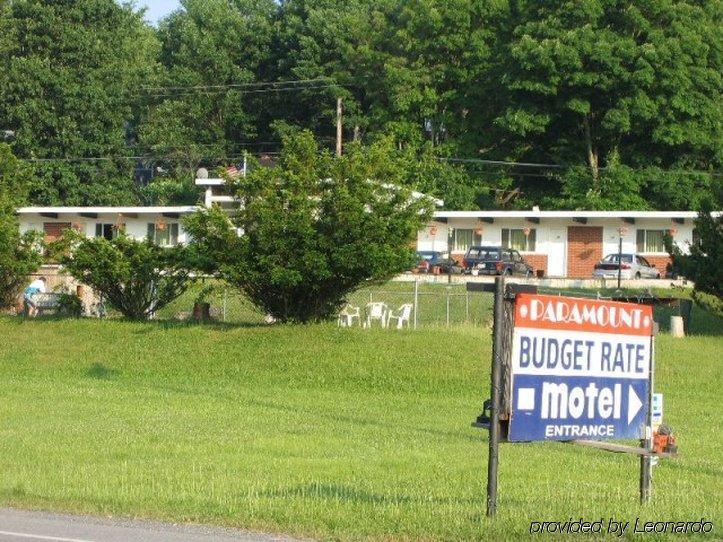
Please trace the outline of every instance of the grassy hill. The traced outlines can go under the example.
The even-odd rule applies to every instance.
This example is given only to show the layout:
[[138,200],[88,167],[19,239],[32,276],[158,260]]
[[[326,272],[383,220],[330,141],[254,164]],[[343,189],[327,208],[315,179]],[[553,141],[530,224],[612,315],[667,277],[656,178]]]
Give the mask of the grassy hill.
[[487,448],[487,433],[470,427],[489,391],[490,330],[469,326],[406,331],[339,329],[333,326],[189,326],[183,324],[80,320],[24,320],[0,316],[0,504],[229,525],[330,539],[513,539],[529,533],[530,521],[579,519],[713,520],[716,527],[710,538],[720,538],[723,504],[720,421],[721,336],[704,335],[675,340],[665,335],[658,338],[656,388],[665,394],[665,417],[679,435],[682,456],[655,467],[653,504],[643,508],[637,503],[638,463],[635,458],[556,443],[502,445],[500,462],[499,515],[493,522],[484,518]]

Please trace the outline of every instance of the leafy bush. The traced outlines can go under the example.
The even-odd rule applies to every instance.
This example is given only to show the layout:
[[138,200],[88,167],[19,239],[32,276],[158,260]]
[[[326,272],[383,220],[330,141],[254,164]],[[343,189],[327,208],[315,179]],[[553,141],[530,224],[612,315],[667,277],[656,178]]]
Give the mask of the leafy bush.
[[673,267],[677,273],[694,282],[695,286],[694,300],[714,312],[720,313],[723,306],[723,214],[715,217],[711,214],[712,206],[711,202],[705,202],[695,222],[695,238],[690,247],[689,254],[683,254],[668,236],[665,243],[673,261]]
[[101,238],[87,238],[75,232],[68,232],[63,242],[69,246],[60,260],[66,271],[76,279],[102,294],[107,301],[127,318],[137,320],[148,319],[152,314],[180,296],[187,288],[191,280],[187,248],[183,246],[164,248],[155,245],[148,239],[139,241],[122,234],[112,240]]
[[694,291],[692,296],[695,302],[702,307],[713,314],[717,315],[718,317],[723,318],[723,298],[697,291]]
[[28,281],[28,276],[37,270],[42,263],[42,257],[39,247],[39,238],[35,231],[20,235],[16,218],[0,210],[0,309],[12,305]]
[[217,271],[221,278],[238,287],[261,309],[280,321],[306,322],[325,319],[336,313],[349,293],[370,281],[385,280],[408,268],[415,261],[411,243],[431,212],[433,205],[431,200],[401,187],[406,171],[395,158],[393,148],[385,141],[367,148],[351,144],[345,156],[338,158],[319,150],[311,134],[304,132],[284,138],[284,147],[277,168],[258,168],[246,178],[237,181],[236,187],[244,205],[232,216],[217,208],[193,214],[186,219],[186,228],[192,235],[198,253],[207,260],[206,271]]
[[68,293],[62,293],[59,299],[57,313],[63,315],[73,317],[81,317],[83,310],[82,300],[77,295]]
[[21,235],[15,208],[22,203],[27,192],[27,184],[31,174],[13,155],[8,145],[0,143],[0,309],[12,304],[28,280],[28,276],[39,268],[42,263],[42,257],[39,247],[39,236],[32,231]]

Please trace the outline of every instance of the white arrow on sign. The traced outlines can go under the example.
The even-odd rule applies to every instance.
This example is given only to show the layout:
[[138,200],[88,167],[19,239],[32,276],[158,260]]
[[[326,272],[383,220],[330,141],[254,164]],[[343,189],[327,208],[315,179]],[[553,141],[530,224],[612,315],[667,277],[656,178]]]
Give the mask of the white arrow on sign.
[[629,385],[628,415],[628,426],[635,417],[643,405],[640,399],[637,395],[633,387]]

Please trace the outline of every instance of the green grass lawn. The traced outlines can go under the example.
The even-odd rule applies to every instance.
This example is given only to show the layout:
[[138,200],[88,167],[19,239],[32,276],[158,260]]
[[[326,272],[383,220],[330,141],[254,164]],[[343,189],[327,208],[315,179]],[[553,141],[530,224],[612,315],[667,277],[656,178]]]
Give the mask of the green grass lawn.
[[579,519],[713,520],[716,528],[710,537],[720,539],[723,526],[723,481],[720,391],[723,375],[721,336],[703,335],[677,340],[663,334],[657,341],[656,389],[665,394],[665,417],[678,433],[682,456],[654,468],[654,499],[648,507],[638,505],[638,462],[635,458],[558,443],[504,444],[501,450],[498,518],[485,519],[487,433],[470,427],[489,391],[490,330],[471,326],[405,331],[341,329],[329,325],[260,327],[81,320],[27,320],[0,316],[0,505],[220,524],[329,539],[442,540],[505,540],[527,535],[530,521]]

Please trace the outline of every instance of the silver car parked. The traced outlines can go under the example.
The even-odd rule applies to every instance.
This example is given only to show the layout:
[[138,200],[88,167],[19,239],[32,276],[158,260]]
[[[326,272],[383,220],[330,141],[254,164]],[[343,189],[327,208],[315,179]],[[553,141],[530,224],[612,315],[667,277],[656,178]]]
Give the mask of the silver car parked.
[[[593,273],[593,277],[598,278],[617,278],[619,272],[622,279],[633,279],[650,278],[657,279],[661,278],[661,271],[656,268],[652,265],[642,256],[635,254],[608,254],[600,263],[596,264]],[[622,260],[621,264],[618,263]]]

